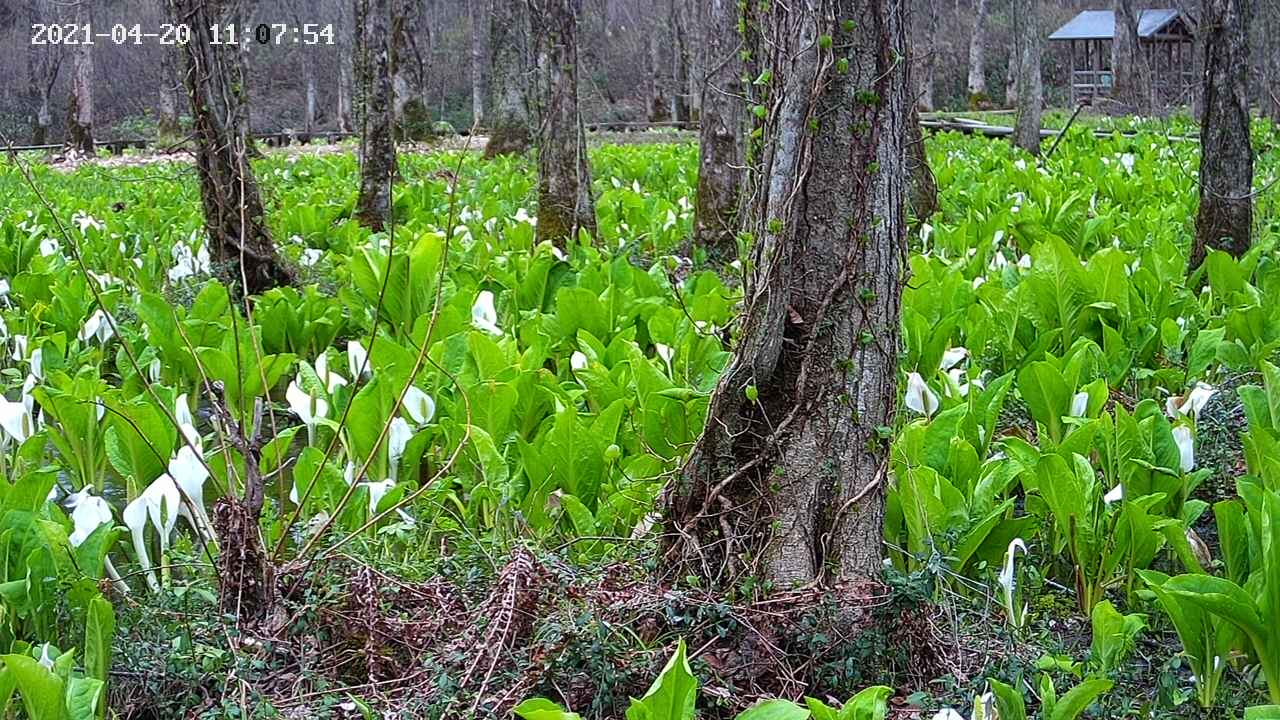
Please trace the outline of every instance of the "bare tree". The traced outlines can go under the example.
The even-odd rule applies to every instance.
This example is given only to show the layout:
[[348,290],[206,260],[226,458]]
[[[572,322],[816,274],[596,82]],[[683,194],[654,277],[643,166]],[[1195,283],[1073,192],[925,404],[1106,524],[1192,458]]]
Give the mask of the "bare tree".
[[648,118],[649,122],[656,123],[666,122],[671,119],[672,102],[668,97],[667,88],[666,71],[664,67],[661,37],[659,32],[655,31],[650,34],[648,41],[649,83]]
[[476,125],[483,123],[487,90],[487,69],[488,57],[485,46],[488,14],[485,0],[471,0],[468,4],[470,27],[471,53],[472,123]]
[[179,50],[176,45],[160,48],[160,80],[157,95],[157,110],[158,132],[161,137],[172,139],[180,133],[179,108],[182,82],[177,69],[179,59],[178,54]]
[[1200,190],[1195,242],[1189,261],[1191,270],[1198,267],[1211,247],[1239,256],[1249,249],[1251,241],[1253,158],[1250,136],[1249,96],[1248,89],[1250,0],[1203,0],[1201,25],[1204,38],[1205,67],[1201,124],[1201,158],[1199,174]]
[[923,41],[913,45],[914,75],[917,79],[917,90],[918,94],[917,105],[921,110],[928,111],[935,108],[934,95],[935,73],[937,62],[937,51],[936,47],[938,28],[938,8],[935,0],[916,0],[913,15],[919,16],[916,37],[923,37]]
[[1014,22],[1015,28],[1015,46],[1019,59],[1017,66],[1018,75],[1015,84],[1017,91],[1017,113],[1013,140],[1015,144],[1034,156],[1039,155],[1042,105],[1042,84],[1041,69],[1042,35],[1037,20],[1038,0],[1015,0]]
[[361,142],[360,151],[361,182],[356,214],[362,224],[374,230],[382,230],[390,220],[392,185],[397,166],[394,130],[392,49],[392,0],[355,0],[357,39],[356,75],[359,88],[358,110]]
[[584,229],[594,236],[596,231],[595,211],[584,126],[579,108],[577,26],[581,0],[529,0],[534,36],[538,43],[539,83],[541,87],[538,134],[538,210],[537,239],[561,243],[577,237],[579,230]]
[[1135,10],[1133,0],[1113,0],[1115,27],[1112,49],[1112,71],[1113,81],[1111,97],[1138,114],[1150,112],[1152,89],[1138,35],[1139,12]]
[[[211,43],[208,32],[192,31],[190,41],[181,47],[184,59],[183,78],[190,103],[197,150],[196,159],[206,226],[214,257],[239,269],[228,279],[250,295],[292,281],[292,275],[278,257],[268,229],[255,177],[246,155],[249,135],[245,99],[245,83],[239,48]],[[172,23],[204,29],[218,23],[239,22],[238,4],[233,0],[167,0]]]
[[912,106],[907,126],[906,144],[906,160],[911,179],[909,206],[914,220],[918,223],[924,221],[939,209],[936,180],[928,163],[926,148],[917,108]]
[[1260,105],[1261,113],[1275,124],[1280,125],[1280,0],[1258,0],[1258,7],[1262,27],[1261,90]]
[[[51,101],[52,92],[57,80],[62,60],[61,45],[46,44],[31,46],[27,51],[28,87],[29,101],[34,110],[31,115],[32,143],[38,145],[46,144],[52,124]],[[46,20],[49,16],[47,6],[43,0],[33,0],[28,6],[28,24],[32,25]]]
[[906,252],[905,206],[907,201],[906,135],[910,104],[905,35],[905,3],[894,0],[817,0],[772,4],[762,15],[770,99],[748,212],[755,271],[745,291],[746,307],[736,353],[711,398],[706,427],[676,481],[664,494],[667,571],[677,576],[696,575],[715,585],[730,584],[748,574],[784,585],[873,576],[880,572],[883,504],[889,445],[880,428],[891,426],[897,388],[901,283]]
[[694,225],[694,243],[727,256],[735,252],[738,226],[738,212],[743,170],[743,133],[745,101],[741,91],[741,40],[737,30],[740,17],[737,0],[706,0],[702,9],[708,59],[708,71],[702,85],[699,168]]
[[968,60],[968,73],[967,86],[970,106],[975,108],[984,105],[988,102],[985,73],[986,26],[988,10],[988,0],[976,0],[974,12],[974,21],[969,43]]
[[[88,156],[93,156],[95,152],[93,132],[93,103],[94,81],[93,44],[81,42],[72,46],[72,89],[68,113],[68,129],[67,146]],[[91,24],[93,16],[89,0],[79,0],[74,5],[73,21],[78,28]]]
[[491,95],[489,124],[490,137],[485,149],[485,157],[490,158],[500,155],[523,152],[530,143],[529,99],[525,89],[530,83],[530,35],[529,14],[526,0],[491,0],[490,19],[490,89]]

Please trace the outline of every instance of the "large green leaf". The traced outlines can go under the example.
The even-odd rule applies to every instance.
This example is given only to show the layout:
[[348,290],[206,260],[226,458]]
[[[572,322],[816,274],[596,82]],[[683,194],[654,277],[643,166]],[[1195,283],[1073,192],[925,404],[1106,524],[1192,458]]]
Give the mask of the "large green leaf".
[[67,716],[67,709],[64,703],[64,682],[58,675],[43,666],[33,658],[25,655],[11,654],[0,656],[0,658],[13,676],[29,720],[64,720]]
[[694,715],[698,683],[689,667],[684,640],[680,638],[675,652],[644,696],[638,700],[633,698],[626,713],[626,720],[691,720]]
[[1091,704],[1101,695],[1111,690],[1114,682],[1104,679],[1089,679],[1079,684],[1057,699],[1052,712],[1047,720],[1075,720]]
[[737,715],[735,720],[805,720],[811,716],[810,710],[791,701],[782,699],[769,699],[758,702]]

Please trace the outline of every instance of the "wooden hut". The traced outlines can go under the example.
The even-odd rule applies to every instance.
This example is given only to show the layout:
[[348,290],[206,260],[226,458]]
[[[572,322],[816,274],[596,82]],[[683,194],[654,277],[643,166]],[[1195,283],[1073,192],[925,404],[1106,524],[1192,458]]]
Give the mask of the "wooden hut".
[[[1139,47],[1151,70],[1154,100],[1167,102],[1179,100],[1195,81],[1193,61],[1195,22],[1191,17],[1175,9],[1145,9],[1139,11],[1138,25]],[[1115,33],[1115,16],[1112,10],[1085,10],[1048,36],[1050,41],[1069,43],[1070,63],[1070,97],[1072,106],[1081,101],[1108,95],[1112,86],[1111,49]]]

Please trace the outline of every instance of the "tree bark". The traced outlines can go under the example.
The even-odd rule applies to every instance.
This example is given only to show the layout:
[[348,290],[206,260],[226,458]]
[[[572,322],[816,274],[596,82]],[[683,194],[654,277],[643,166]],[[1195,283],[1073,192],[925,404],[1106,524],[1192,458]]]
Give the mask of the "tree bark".
[[485,104],[487,93],[487,69],[488,55],[485,47],[487,14],[483,0],[472,0],[468,4],[471,33],[471,80],[472,102],[472,122],[476,127],[484,122]]
[[1239,257],[1249,249],[1251,240],[1253,156],[1251,148],[1248,81],[1249,55],[1248,39],[1250,0],[1204,0],[1201,25],[1205,46],[1205,64],[1201,126],[1200,200],[1196,226],[1196,238],[1189,261],[1190,269],[1198,268],[1209,248],[1220,249]]
[[1139,12],[1135,10],[1133,0],[1112,0],[1115,19],[1115,36],[1112,47],[1112,73],[1113,81],[1111,98],[1137,114],[1149,113],[1151,108],[1151,87],[1145,59],[1142,54],[1138,33]]
[[241,22],[235,0],[167,0],[171,22],[192,27],[191,40],[182,47],[185,64],[183,75],[190,103],[197,149],[196,160],[206,227],[214,258],[235,268],[226,280],[246,294],[257,294],[276,286],[293,282],[292,274],[278,256],[268,230],[256,180],[248,159],[248,121],[245,105],[245,81],[239,48],[211,44],[207,28],[218,23]]
[[1041,51],[1042,36],[1037,21],[1037,0],[1016,0],[1015,23],[1017,38],[1015,46],[1019,54],[1017,86],[1017,113],[1013,140],[1016,145],[1035,157],[1039,155],[1042,104]]
[[922,26],[916,37],[923,35],[924,40],[916,45],[921,49],[914,53],[918,92],[917,108],[922,111],[932,111],[935,107],[934,90],[938,50],[938,4],[933,0],[918,1],[916,8],[923,11]]
[[977,108],[988,104],[988,100],[985,73],[985,53],[987,9],[987,0],[977,0],[974,13],[974,22],[968,50],[968,71],[967,86],[970,107]]
[[658,123],[665,122],[671,119],[671,103],[667,96],[666,87],[665,71],[662,60],[660,33],[655,29],[648,39],[649,83],[649,99],[648,120],[652,123]]
[[737,0],[705,0],[702,10],[708,57],[708,71],[702,86],[699,169],[694,224],[694,243],[725,258],[736,254],[736,239],[743,168],[743,133],[745,102],[741,89],[740,37],[738,32],[739,13]]
[[713,586],[726,587],[750,575],[784,586],[822,580],[874,577],[881,571],[882,517],[888,442],[877,428],[891,426],[897,388],[901,283],[906,254],[905,208],[909,173],[905,162],[910,102],[905,33],[905,3],[894,0],[814,0],[808,3],[773,3],[759,15],[766,38],[762,63],[771,75],[763,145],[753,164],[753,192],[746,209],[754,238],[752,275],[737,350],[710,401],[707,424],[675,483],[664,494],[665,532],[664,567],[673,578],[694,574]]
[[916,223],[924,222],[939,209],[936,180],[928,163],[926,147],[922,132],[918,110],[913,105],[907,125],[907,151],[906,160],[911,179],[909,206],[912,217]]
[[525,0],[492,0],[489,19],[490,25],[490,137],[485,149],[485,158],[525,152],[530,143],[529,99],[525,89],[530,83],[530,38],[529,15]]
[[379,232],[390,222],[392,186],[397,167],[397,160],[394,136],[393,83],[391,63],[392,48],[392,0],[356,0],[357,54],[357,80],[360,90],[360,169],[361,181],[356,213],[361,224]]
[[[81,43],[72,46],[73,71],[72,76],[72,90],[68,112],[68,129],[67,144],[70,148],[83,154],[88,157],[93,157],[95,153],[93,130],[93,90],[94,64],[91,44]],[[92,9],[89,0],[80,0],[74,4],[74,24],[81,27],[92,23]]]
[[[28,74],[28,89],[31,104],[35,109],[31,118],[32,144],[43,145],[47,143],[52,122],[52,116],[50,108],[52,91],[57,79],[62,60],[61,45],[32,46],[26,50]],[[28,5],[28,25],[46,21],[49,16],[46,5],[39,0],[35,0]]]
[[584,126],[579,109],[577,23],[581,0],[530,0],[534,37],[540,42],[538,52],[542,101],[539,109],[538,152],[538,209],[537,240],[564,244],[577,238],[580,228],[595,236],[596,218]]
[[1273,124],[1280,126],[1280,0],[1259,0],[1259,12],[1261,16],[1263,46],[1262,51],[1262,75],[1260,104],[1261,114],[1271,120]]
[[182,81],[177,70],[179,49],[175,46],[161,48],[161,62],[160,67],[161,77],[157,100],[157,125],[158,135],[171,141],[180,134],[179,94],[182,88]]

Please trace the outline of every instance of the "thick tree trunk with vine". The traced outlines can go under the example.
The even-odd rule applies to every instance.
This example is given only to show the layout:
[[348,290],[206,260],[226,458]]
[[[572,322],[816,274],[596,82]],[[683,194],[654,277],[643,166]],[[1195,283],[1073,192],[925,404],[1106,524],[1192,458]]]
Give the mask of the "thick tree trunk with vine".
[[360,171],[361,181],[356,214],[362,225],[379,232],[390,222],[392,185],[397,166],[394,136],[393,85],[391,66],[391,0],[356,0],[357,46],[356,73],[360,95],[359,112],[360,139]]
[[1201,132],[1200,194],[1195,243],[1189,260],[1191,270],[1199,266],[1209,248],[1221,249],[1238,257],[1248,250],[1251,243],[1253,155],[1251,146],[1248,81],[1249,55],[1249,0],[1204,0],[1201,29],[1204,34],[1205,62]]
[[699,169],[694,224],[694,243],[725,257],[736,255],[736,239],[744,162],[743,141],[746,101],[742,93],[738,1],[734,0],[706,0],[702,7],[709,70],[702,84]]
[[672,577],[695,575],[719,587],[751,575],[785,586],[834,579],[870,578],[879,575],[888,437],[896,399],[901,290],[906,256],[907,144],[910,98],[905,36],[905,4],[894,0],[813,0],[807,3],[774,3],[758,15],[767,51],[760,61],[770,73],[769,108],[760,146],[750,150],[753,165],[747,227],[754,234],[753,267],[737,350],[710,401],[707,424],[679,476],[665,494],[665,567]]
[[967,88],[970,107],[975,109],[989,103],[988,99],[985,74],[985,51],[987,10],[988,0],[977,0],[974,12],[974,21],[968,49],[968,67]]
[[197,151],[196,156],[206,228],[214,258],[230,268],[227,280],[247,294],[256,294],[293,280],[292,274],[277,254],[268,229],[255,177],[249,162],[247,113],[245,105],[245,81],[239,48],[211,44],[207,28],[215,24],[239,21],[237,2],[224,0],[167,0],[171,21],[192,27],[191,40],[181,48],[184,59],[183,76],[190,103]]
[[[95,153],[93,130],[93,86],[94,64],[91,44],[81,43],[72,46],[72,89],[68,111],[68,126],[67,143],[68,147],[89,157],[93,157]],[[74,4],[73,22],[81,27],[92,23],[92,9],[88,0],[80,0]]]
[[490,100],[489,113],[490,137],[485,149],[485,158],[522,153],[529,147],[531,140],[531,126],[527,88],[530,84],[530,36],[529,15],[525,0],[492,0],[490,15],[490,65],[489,78]]
[[1015,46],[1019,55],[1017,85],[1017,112],[1013,140],[1016,145],[1035,157],[1039,155],[1042,106],[1042,86],[1041,69],[1042,37],[1037,21],[1037,0],[1015,0],[1015,24],[1017,35]]
[[541,92],[538,134],[538,207],[537,239],[562,244],[577,237],[580,228],[595,236],[596,218],[584,126],[579,109],[578,78],[579,74],[577,28],[580,0],[530,0],[534,36],[539,44],[538,57]]
[[[31,118],[31,144],[42,145],[47,143],[52,122],[52,116],[50,108],[52,91],[57,79],[62,59],[62,46],[58,45],[31,46],[24,51],[27,59],[28,83],[28,90],[31,106],[35,108]],[[40,22],[47,22],[48,10],[43,0],[34,0],[28,4],[28,24],[33,25]]]
[[1145,59],[1142,53],[1138,33],[1138,20],[1139,12],[1135,9],[1133,0],[1113,0],[1113,9],[1115,20],[1115,37],[1112,47],[1112,65],[1113,81],[1111,97],[1126,109],[1139,114],[1151,112],[1151,85]]

